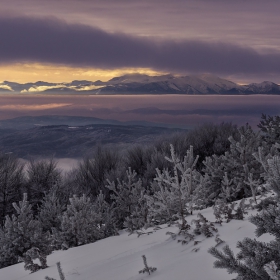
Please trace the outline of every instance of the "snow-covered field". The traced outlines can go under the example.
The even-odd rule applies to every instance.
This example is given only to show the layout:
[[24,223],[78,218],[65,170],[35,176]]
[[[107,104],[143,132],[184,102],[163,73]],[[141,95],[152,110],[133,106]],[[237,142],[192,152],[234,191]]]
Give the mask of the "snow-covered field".
[[[119,236],[110,237],[91,244],[86,245],[64,251],[54,251],[48,258],[48,268],[31,274],[24,270],[22,263],[5,268],[0,270],[0,280],[44,280],[46,275],[59,280],[56,264],[60,260],[62,268],[67,280],[139,280],[143,279],[166,280],[222,280],[233,279],[235,275],[229,275],[225,269],[213,269],[213,262],[216,260],[206,251],[212,246],[216,246],[215,236],[210,238],[200,235],[195,237],[195,240],[203,241],[194,246],[194,240],[186,245],[182,245],[165,233],[169,231],[176,233],[179,229],[174,226],[170,227],[165,226],[151,234],[137,237],[137,234],[128,235],[125,231],[121,232]],[[226,242],[219,245],[220,250],[226,243],[237,253],[236,245],[237,241],[241,240],[245,237],[250,237],[255,238],[254,231],[256,227],[247,220],[249,216],[256,213],[255,210],[248,213],[243,221],[232,220],[231,222],[216,226],[221,239]],[[150,275],[146,274],[139,274],[139,270],[144,268],[142,255],[146,256],[148,265],[158,269]],[[215,221],[212,207],[204,210],[200,211],[208,220]],[[193,215],[188,217],[188,223],[197,218],[197,210]],[[269,240],[270,236],[263,236],[259,239],[263,241]],[[146,231],[153,231],[153,229],[149,229]]]

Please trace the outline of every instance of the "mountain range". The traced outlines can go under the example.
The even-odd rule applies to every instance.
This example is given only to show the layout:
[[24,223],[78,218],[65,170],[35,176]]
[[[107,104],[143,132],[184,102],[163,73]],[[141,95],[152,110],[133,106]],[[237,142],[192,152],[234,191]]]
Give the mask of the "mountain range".
[[165,75],[157,76],[151,76],[137,73],[135,74],[128,74],[118,77],[113,78],[109,81],[103,82],[99,80],[94,82],[85,80],[75,80],[69,83],[51,83],[40,81],[32,83],[27,83],[23,84],[6,81],[0,83],[0,93],[34,93],[57,94],[116,94],[178,94],[201,95],[213,94],[224,95],[253,94],[280,94],[280,85],[267,81],[260,83],[253,83],[246,85],[240,85],[231,81],[209,74],[188,76]]

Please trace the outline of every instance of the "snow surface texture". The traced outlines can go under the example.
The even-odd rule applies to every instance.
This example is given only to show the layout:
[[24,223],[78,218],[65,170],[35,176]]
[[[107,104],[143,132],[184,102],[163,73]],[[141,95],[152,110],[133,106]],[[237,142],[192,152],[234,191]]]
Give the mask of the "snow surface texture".
[[[207,251],[210,247],[216,245],[215,237],[207,238],[202,235],[196,236],[194,240],[202,241],[194,246],[194,241],[184,245],[172,239],[170,235],[165,234],[169,231],[176,233],[178,232],[178,228],[174,226],[168,227],[162,224],[161,229],[155,231],[151,228],[145,232],[154,231],[154,233],[141,235],[138,239],[137,234],[128,235],[125,231],[121,232],[119,236],[110,237],[91,244],[69,249],[65,251],[56,251],[47,257],[49,268],[31,274],[23,269],[23,263],[0,269],[0,280],[44,280],[46,276],[59,280],[56,263],[60,261],[66,280],[143,280],[147,279],[160,280],[225,280],[233,279],[235,275],[229,275],[225,269],[214,269],[213,264],[216,259],[210,255]],[[253,210],[246,215],[244,221],[233,220],[228,223],[223,222],[222,226],[216,225],[220,239],[225,241],[216,248],[221,249],[227,243],[235,253],[239,251],[236,247],[237,241],[241,240],[245,237],[255,238],[254,230],[255,226],[248,221],[248,217],[257,212]],[[188,223],[197,218],[197,213],[200,212],[210,221],[215,221],[212,207],[201,211],[194,211],[194,214],[187,217]],[[142,255],[146,256],[148,265],[158,269],[150,275],[146,274],[139,274],[139,271],[144,268]],[[265,235],[257,240],[268,241],[271,239],[270,235]]]

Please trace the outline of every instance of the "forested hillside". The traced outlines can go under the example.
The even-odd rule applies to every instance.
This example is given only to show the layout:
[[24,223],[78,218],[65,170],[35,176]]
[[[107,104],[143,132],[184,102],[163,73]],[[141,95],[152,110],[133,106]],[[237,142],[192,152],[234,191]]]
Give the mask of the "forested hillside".
[[[272,117],[263,115],[259,125],[259,131],[254,131],[249,124],[239,127],[226,122],[219,125],[205,124],[192,131],[147,145],[137,145],[124,152],[100,146],[93,154],[84,159],[78,167],[66,175],[58,169],[54,160],[30,161],[25,167],[19,160],[8,154],[0,154],[0,207],[1,217],[0,240],[0,269],[23,261],[25,269],[34,272],[48,267],[48,255],[55,250],[64,250],[94,242],[112,236],[117,236],[121,230],[138,234],[139,238],[150,233],[142,229],[153,228],[156,232],[165,225],[173,228],[166,233],[184,246],[196,241],[196,237],[214,238],[219,248],[212,246],[209,250],[214,262],[216,257],[215,267],[224,268],[230,273],[235,273],[239,279],[279,279],[280,257],[279,251],[280,243],[279,201],[280,189],[280,116]],[[235,257],[230,247],[226,246],[221,250],[223,241],[219,236],[219,227],[234,220],[243,221],[248,211],[254,211],[254,215],[249,220],[257,227],[256,236],[270,233],[272,241],[262,242],[255,240],[253,235],[248,237],[238,243],[239,253]],[[144,261],[143,274],[155,273]],[[211,215],[205,217],[203,213],[208,213],[211,208]],[[268,192],[272,193],[265,198]]]

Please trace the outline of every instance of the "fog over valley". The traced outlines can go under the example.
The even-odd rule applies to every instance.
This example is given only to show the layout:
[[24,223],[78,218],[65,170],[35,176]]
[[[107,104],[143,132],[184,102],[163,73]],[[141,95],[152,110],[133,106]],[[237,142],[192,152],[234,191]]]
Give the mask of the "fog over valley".
[[241,125],[248,122],[255,127],[262,113],[271,115],[275,115],[279,113],[279,108],[280,96],[274,95],[223,96],[171,95],[138,95],[130,96],[126,95],[100,96],[96,95],[92,96],[71,96],[35,95],[0,95],[0,120],[24,116],[56,115],[65,116],[74,116],[95,117],[103,119],[110,119],[124,122],[131,121],[143,121],[157,123],[164,125],[173,125],[174,127],[189,128],[205,122],[210,122],[219,123],[225,121],[230,121]]

